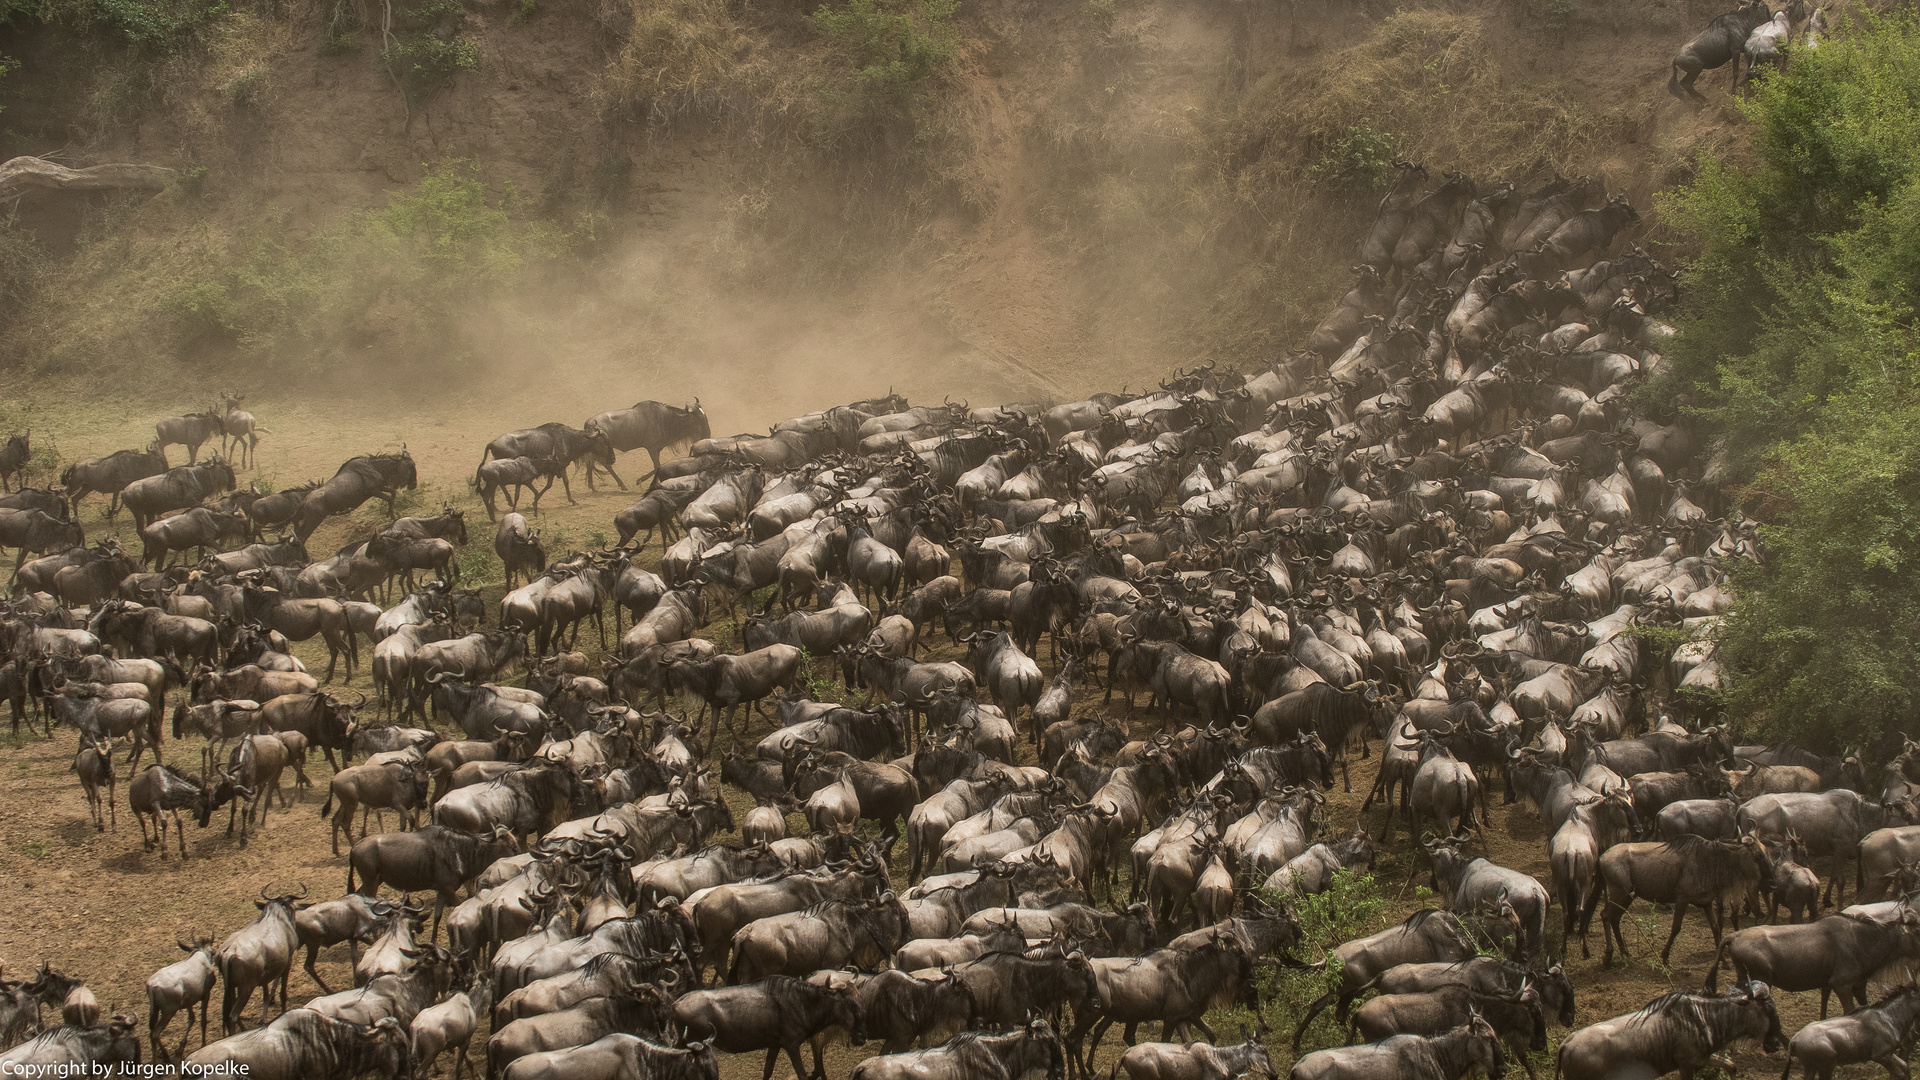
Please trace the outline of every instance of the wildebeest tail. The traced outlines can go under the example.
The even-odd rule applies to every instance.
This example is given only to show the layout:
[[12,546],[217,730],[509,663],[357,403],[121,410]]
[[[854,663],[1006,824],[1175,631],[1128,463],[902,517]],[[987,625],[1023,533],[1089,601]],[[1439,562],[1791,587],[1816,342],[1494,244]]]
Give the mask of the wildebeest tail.
[[183,738],[183,727],[187,712],[187,706],[184,701],[176,705],[172,718],[172,737],[176,740]]
[[324,819],[331,814],[334,800],[334,794],[330,783],[330,788],[328,797],[325,803],[319,812],[319,816]]
[[1334,1001],[1339,995],[1339,991],[1330,991],[1310,1004],[1293,1037],[1292,1045],[1297,1054],[1303,1036],[1306,1029],[1326,1006]]

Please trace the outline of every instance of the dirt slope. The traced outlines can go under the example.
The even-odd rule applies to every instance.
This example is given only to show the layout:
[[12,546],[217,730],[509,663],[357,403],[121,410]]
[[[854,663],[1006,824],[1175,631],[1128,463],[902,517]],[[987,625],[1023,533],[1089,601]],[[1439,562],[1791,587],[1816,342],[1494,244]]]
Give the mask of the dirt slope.
[[[908,142],[886,133],[823,156],[800,128],[824,108],[804,80],[834,71],[796,3],[722,4],[705,0],[608,0],[600,6],[468,4],[456,22],[478,65],[408,106],[396,91],[369,30],[347,51],[323,50],[330,6],[247,9],[218,23],[206,42],[165,61],[135,58],[59,27],[0,31],[0,49],[23,62],[7,84],[0,154],[61,152],[69,160],[139,159],[195,170],[193,186],[138,205],[35,194],[15,227],[43,241],[39,295],[17,313],[10,368],[76,378],[104,368],[185,383],[204,376],[257,388],[292,381],[304,392],[353,392],[326,372],[378,373],[382,389],[399,373],[534,375],[625,398],[617,376],[660,383],[661,399],[730,379],[780,378],[785,390],[817,385],[821,373],[996,397],[1062,396],[1159,376],[1171,365],[1210,357],[1255,364],[1284,351],[1339,288],[1374,196],[1317,179],[1348,150],[1356,125],[1380,132],[1400,155],[1523,183],[1552,170],[1593,172],[1649,210],[1652,191],[1687,175],[1695,152],[1739,139],[1722,91],[1698,113],[1659,92],[1667,58],[1706,7],[1646,0],[1623,9],[1577,6],[1564,27],[1523,4],[1378,5],[1120,1],[1105,20],[1101,4],[982,1],[961,6],[957,60],[936,79]],[[409,334],[421,316],[404,293],[381,297],[301,364],[288,351],[181,333],[182,288],[227,272],[268,237],[291,244],[415,184],[430,164],[471,160],[496,194],[511,185],[530,214],[597,215],[594,244],[502,294],[479,295],[445,333]],[[645,18],[724,28],[743,59],[717,72],[713,91],[638,99],[619,63]]]

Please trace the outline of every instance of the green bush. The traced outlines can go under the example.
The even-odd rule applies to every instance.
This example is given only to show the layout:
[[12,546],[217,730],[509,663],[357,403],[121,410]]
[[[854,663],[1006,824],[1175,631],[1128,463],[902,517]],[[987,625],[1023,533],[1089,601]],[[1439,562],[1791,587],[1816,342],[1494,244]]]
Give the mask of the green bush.
[[955,59],[959,38],[953,20],[959,0],[848,0],[847,6],[838,10],[824,5],[808,19],[820,34],[844,46],[851,55],[856,81],[866,89],[887,96],[905,95]]
[[1377,130],[1366,119],[1352,125],[1345,136],[1326,147],[1319,160],[1308,168],[1309,185],[1317,188],[1354,189],[1369,191],[1382,187],[1393,173],[1401,138],[1393,133]]
[[[1301,925],[1300,957],[1311,962],[1327,961],[1316,969],[1278,969],[1270,986],[1262,989],[1268,1018],[1277,1030],[1291,1032],[1312,1002],[1339,987],[1341,967],[1331,951],[1340,944],[1381,930],[1387,904],[1374,875],[1341,870],[1335,873],[1326,892],[1304,897],[1262,889],[1255,891],[1268,905],[1277,909],[1290,905]],[[1337,1045],[1345,1041],[1328,1008],[1316,1018],[1315,1029],[1321,1042]]]
[[[1686,305],[1670,350],[1675,375],[1643,396],[1684,400],[1729,451],[1746,500],[1762,521],[1763,563],[1734,568],[1739,601],[1719,634],[1718,656],[1729,677],[1725,708],[1768,738],[1791,739],[1825,751],[1886,742],[1909,720],[1920,684],[1920,601],[1909,586],[1920,557],[1920,459],[1910,435],[1920,416],[1920,339],[1920,96],[1920,17],[1903,10],[1849,22],[1782,73],[1763,79],[1743,109],[1754,124],[1757,161],[1748,167],[1704,162],[1698,181],[1668,199],[1663,210],[1705,248],[1683,282]],[[1689,707],[1712,710],[1724,703],[1705,699]]]
[[383,51],[382,56],[411,95],[416,96],[428,92],[449,80],[459,72],[477,70],[478,54],[472,42],[462,38],[443,39],[431,33],[419,33],[399,37]]
[[82,11],[89,20],[101,26],[134,48],[159,53],[172,52],[185,44],[216,19],[230,11],[226,0],[88,0]]
[[393,9],[393,27],[381,57],[410,99],[424,95],[443,85],[459,73],[477,70],[479,63],[478,51],[471,40],[457,36],[458,18],[463,9],[460,0],[419,0],[412,3],[395,3]]

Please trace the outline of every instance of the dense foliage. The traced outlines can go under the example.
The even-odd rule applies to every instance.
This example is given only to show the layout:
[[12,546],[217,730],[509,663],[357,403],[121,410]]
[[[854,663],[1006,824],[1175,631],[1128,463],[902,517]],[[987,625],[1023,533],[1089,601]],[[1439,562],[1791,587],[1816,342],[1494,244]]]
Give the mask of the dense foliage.
[[1765,564],[1738,572],[1741,600],[1723,631],[1719,656],[1729,672],[1735,715],[1755,719],[1765,734],[1828,748],[1888,739],[1910,714],[1920,678],[1920,599],[1910,585],[1920,561],[1920,458],[1911,436],[1920,413],[1915,350],[1916,311],[1920,309],[1920,19],[1909,11],[1884,17],[1864,16],[1762,83],[1745,108],[1754,124],[1757,162],[1742,167],[1706,162],[1698,181],[1669,200],[1667,213],[1705,245],[1686,280],[1687,310],[1672,350],[1677,390],[1724,443],[1744,506],[1762,518]]

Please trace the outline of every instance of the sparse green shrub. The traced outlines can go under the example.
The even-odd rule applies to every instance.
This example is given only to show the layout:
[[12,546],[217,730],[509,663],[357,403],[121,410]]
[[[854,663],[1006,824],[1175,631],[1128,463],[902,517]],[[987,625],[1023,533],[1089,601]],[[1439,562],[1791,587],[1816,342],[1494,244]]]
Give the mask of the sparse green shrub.
[[226,0],[87,0],[83,9],[85,16],[136,49],[162,53],[173,52],[230,10]]
[[423,94],[446,82],[459,72],[477,70],[478,54],[472,42],[462,38],[443,39],[429,32],[399,38],[381,53],[411,95]]
[[[1309,970],[1279,969],[1272,975],[1272,983],[1263,993],[1268,1021],[1280,1029],[1292,1031],[1313,1001],[1339,986],[1341,965],[1330,956],[1336,946],[1380,930],[1387,904],[1374,875],[1341,870],[1335,873],[1326,892],[1317,895],[1301,896],[1261,889],[1256,892],[1272,908],[1291,906],[1301,926],[1300,958],[1313,962],[1327,957],[1324,967]],[[1315,1021],[1323,1043],[1338,1044],[1342,1034],[1332,1019],[1332,1010],[1324,1010]]]
[[174,303],[183,335],[190,344],[230,341],[235,338],[241,329],[233,295],[227,281],[205,278],[184,282]]
[[1117,15],[1116,6],[1116,0],[1088,0],[1088,13],[1092,20],[1103,29],[1110,29],[1114,24]]
[[442,86],[458,73],[477,70],[479,63],[478,51],[472,41],[457,35],[457,18],[463,9],[459,0],[423,0],[415,3],[393,5],[394,25],[381,57],[410,98],[417,98]]
[[824,4],[809,20],[822,35],[846,47],[852,53],[856,80],[868,89],[887,95],[904,94],[955,58],[959,34],[952,22],[959,0],[848,0],[847,6],[837,10]]
[[[578,251],[594,237],[594,221],[585,218],[571,231],[526,215],[511,184],[494,195],[471,163],[456,161],[432,167],[412,190],[392,196],[386,208],[352,215],[335,226],[305,238],[294,238],[279,220],[242,234],[230,255],[173,288],[167,305],[183,343],[236,347],[246,353],[273,354],[288,362],[319,364],[342,349],[371,342],[382,333],[440,333],[443,320],[477,296],[520,280],[525,267]],[[403,297],[407,323],[397,328],[379,314],[397,301]]]
[[1555,31],[1567,29],[1578,10],[1577,0],[1542,0],[1542,14],[1547,26]]
[[1308,167],[1309,183],[1316,188],[1374,190],[1384,185],[1394,170],[1400,138],[1392,133],[1374,128],[1370,121],[1364,119],[1350,126],[1345,136],[1334,141],[1323,150],[1319,161]]

